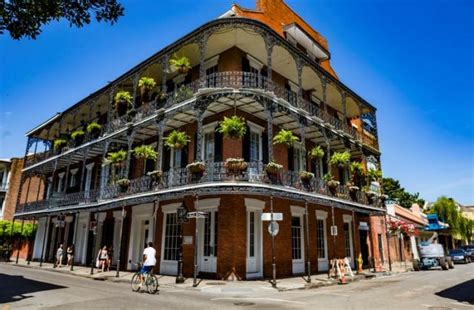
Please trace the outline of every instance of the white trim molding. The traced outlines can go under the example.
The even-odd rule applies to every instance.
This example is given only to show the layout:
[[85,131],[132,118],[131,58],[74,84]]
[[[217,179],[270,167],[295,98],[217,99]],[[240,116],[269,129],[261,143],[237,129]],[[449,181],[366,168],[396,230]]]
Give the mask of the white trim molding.
[[209,199],[204,199],[198,200],[198,202],[194,204],[196,210],[199,211],[209,211],[216,210],[220,205],[220,198],[207,198]]
[[251,198],[244,198],[245,202],[246,210],[249,211],[263,211],[263,210],[265,207],[266,202],[262,200]]
[[173,213],[177,212],[177,208],[181,206],[182,204],[182,202],[176,202],[178,203],[174,203],[163,205],[161,207],[163,213]]
[[300,206],[291,205],[290,207],[291,211],[291,215],[294,216],[301,216],[305,214],[305,208]]

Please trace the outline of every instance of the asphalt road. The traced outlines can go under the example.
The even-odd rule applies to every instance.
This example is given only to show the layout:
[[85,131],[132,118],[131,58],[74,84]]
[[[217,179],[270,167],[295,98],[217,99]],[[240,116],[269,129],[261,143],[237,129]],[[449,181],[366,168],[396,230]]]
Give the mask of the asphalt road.
[[203,290],[185,289],[170,287],[161,289],[160,294],[150,295],[146,293],[132,293],[128,284],[94,280],[70,275],[8,265],[0,264],[0,309],[85,309],[98,308],[131,309],[157,308],[164,309],[327,309],[474,309],[474,263],[466,265],[456,265],[456,269],[447,271],[435,270],[408,273],[392,276],[383,276],[342,286],[335,286],[306,290],[279,292],[267,287],[255,287],[255,283],[248,285],[249,290],[243,282],[236,286],[229,283],[228,290]]

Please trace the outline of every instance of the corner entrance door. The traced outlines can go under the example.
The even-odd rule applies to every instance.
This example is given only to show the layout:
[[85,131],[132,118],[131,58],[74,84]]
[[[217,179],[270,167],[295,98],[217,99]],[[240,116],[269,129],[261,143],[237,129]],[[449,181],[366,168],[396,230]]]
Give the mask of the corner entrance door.
[[205,219],[199,219],[200,243],[199,251],[200,253],[200,262],[199,271],[207,273],[216,273],[217,261],[217,240],[218,211],[209,211]]
[[262,276],[261,261],[261,234],[262,230],[261,211],[247,211],[247,259],[246,266],[247,278],[258,278]]

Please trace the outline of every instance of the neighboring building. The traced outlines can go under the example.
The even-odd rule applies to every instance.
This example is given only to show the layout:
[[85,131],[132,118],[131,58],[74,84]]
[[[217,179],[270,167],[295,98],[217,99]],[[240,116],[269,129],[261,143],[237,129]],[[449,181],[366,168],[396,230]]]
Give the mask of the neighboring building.
[[0,159],[0,219],[4,219],[4,213],[9,213],[5,211],[6,209],[6,201],[10,176],[10,168],[11,164],[10,160]]
[[[474,206],[462,206],[461,209],[461,213],[463,217],[468,219],[474,222]],[[472,236],[470,240],[465,240],[464,239],[463,244],[473,244],[474,242],[474,227],[473,227],[471,232],[471,236]]]
[[[39,222],[33,257],[51,260],[58,243],[75,244],[77,264],[90,264],[100,245],[113,246],[114,265],[120,258],[121,268],[133,269],[132,262],[140,261],[144,243],[153,240],[157,249],[157,273],[176,274],[182,240],[185,276],[192,276],[194,245],[198,251],[198,266],[201,277],[228,278],[231,274],[241,279],[272,277],[272,239],[267,230],[268,221],[262,221],[262,214],[272,210],[283,215],[275,241],[278,277],[303,274],[308,260],[314,273],[325,271],[333,257],[357,257],[361,252],[365,265],[370,261],[369,252],[379,252],[369,243],[370,215],[386,214],[379,197],[367,197],[361,192],[348,192],[348,168],[330,167],[329,158],[335,152],[349,152],[353,161],[361,162],[370,169],[380,169],[376,116],[376,109],[340,81],[329,64],[330,56],[326,40],[280,0],[257,1],[257,10],[248,10],[235,5],[221,17],[200,27],[136,66],[113,82],[28,132],[27,153],[34,146],[34,156],[29,157],[24,168],[24,185],[31,176],[42,178],[46,185],[45,193],[35,202],[25,203],[21,199],[15,216],[19,218],[36,218]],[[220,120],[235,115],[244,118],[247,130],[242,140],[230,139],[215,131]],[[114,108],[114,96],[121,90],[129,91],[133,99],[133,110],[122,116]],[[170,149],[164,145],[164,139],[174,129],[186,132],[191,141],[182,148]],[[54,150],[53,143],[79,129],[83,131],[93,121],[101,125],[100,133],[87,133],[79,139],[67,139],[65,146]],[[272,145],[273,138],[281,129],[289,130],[301,140],[292,146]],[[142,144],[151,145],[158,153],[157,162],[135,158],[131,151]],[[181,225],[179,221],[182,209],[205,212],[207,218],[198,220],[198,235],[195,241],[195,219]],[[138,89],[138,80],[146,75],[158,82],[160,95],[154,96]],[[193,67],[186,73],[181,73],[168,63],[173,55],[186,56]],[[243,158],[249,165],[241,175],[225,169],[225,163],[228,158]],[[126,158],[117,165],[104,163],[110,151],[126,150]],[[332,193],[321,177],[329,171],[342,184]],[[205,161],[205,175],[192,174],[185,166],[195,161]],[[278,174],[267,175],[263,167],[272,159],[284,167]],[[311,160],[307,155],[308,151],[319,144],[326,151],[323,159]],[[316,176],[307,184],[299,179],[299,171],[313,171]],[[146,174],[154,170],[163,171],[158,182]],[[130,179],[129,186],[120,187],[115,181],[120,178]],[[376,184],[365,184],[364,180],[355,180],[359,187],[371,185],[376,192]]]

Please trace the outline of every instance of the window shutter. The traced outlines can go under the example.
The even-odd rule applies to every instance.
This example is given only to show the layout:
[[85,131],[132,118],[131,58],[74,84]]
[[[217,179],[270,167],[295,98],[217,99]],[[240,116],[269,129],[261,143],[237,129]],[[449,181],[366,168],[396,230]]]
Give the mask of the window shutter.
[[247,125],[246,127],[246,132],[242,140],[242,151],[243,157],[246,162],[249,162],[250,160],[250,129]]
[[188,154],[189,146],[188,144],[182,148],[181,153],[181,168],[185,168],[188,163]]
[[242,57],[242,71],[245,72],[249,72],[250,70],[250,64],[248,59],[246,58],[248,57]]
[[266,133],[262,133],[262,159],[264,164],[266,164],[268,163],[270,159],[269,160],[268,147],[269,147],[268,142],[268,134]]
[[293,171],[294,169],[294,149],[295,148],[292,147],[288,148],[288,169],[289,171]]
[[170,169],[170,165],[171,153],[170,149],[166,146],[164,146],[163,149],[163,160],[162,158],[163,171],[169,171]]
[[216,131],[214,134],[214,139],[215,143],[214,148],[214,161],[217,162],[222,162],[223,160],[223,135],[220,133]]

